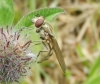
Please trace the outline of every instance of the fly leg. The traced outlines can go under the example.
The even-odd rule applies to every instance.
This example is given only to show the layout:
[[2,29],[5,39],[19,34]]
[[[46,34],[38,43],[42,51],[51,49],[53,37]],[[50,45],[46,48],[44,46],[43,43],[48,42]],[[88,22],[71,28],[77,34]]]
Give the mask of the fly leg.
[[47,46],[46,46],[44,42],[46,40],[41,40],[43,41],[33,41],[35,42],[39,42],[34,44],[35,45],[43,44],[47,50],[42,50],[38,52],[37,57],[39,57],[39,55],[43,52],[48,52]]
[[[37,60],[41,53],[45,53],[45,52],[48,52],[48,54],[47,55],[52,55],[52,53],[50,53],[51,51],[48,50],[48,46],[46,40],[33,41],[36,42],[34,45],[40,45],[40,44],[43,44],[46,49],[46,50],[42,50],[38,52],[38,54],[37,54],[37,59],[36,59]],[[40,62],[44,61],[44,59],[46,60],[44,56],[44,59],[43,60],[38,61],[39,64]],[[50,54],[49,54],[50,53]],[[46,56],[47,57],[47,56]]]
[[40,41],[32,41],[34,42],[38,42],[33,45],[37,45],[42,44],[42,43],[41,39]]
[[[50,58],[53,53],[53,50],[50,44],[51,43],[47,43],[49,48],[50,49],[45,52],[48,52],[47,56],[46,56],[41,60],[37,62],[40,63]],[[43,50],[42,52],[44,52]],[[46,45],[45,46],[46,48]],[[40,52],[41,52],[41,51],[40,50]]]
[[43,44],[46,49],[47,50],[42,50],[38,52],[37,57],[38,60],[38,56],[39,57],[41,53],[48,52],[46,56],[42,59],[39,61],[37,62],[40,63],[50,58],[50,57],[53,53],[52,47],[51,47],[50,43],[46,40],[42,38],[42,40],[38,41],[33,41],[38,43],[34,44],[35,45]]
[[[41,53],[46,52],[48,52],[48,50],[42,50],[38,52],[36,60],[37,60]],[[40,41],[33,41],[36,42],[34,45],[38,45],[43,44],[43,40],[38,40]]]

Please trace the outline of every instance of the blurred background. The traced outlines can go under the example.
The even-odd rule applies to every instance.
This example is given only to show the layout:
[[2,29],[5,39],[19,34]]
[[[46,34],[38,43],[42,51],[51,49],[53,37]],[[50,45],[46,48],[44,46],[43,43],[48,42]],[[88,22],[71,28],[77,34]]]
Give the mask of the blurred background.
[[[50,59],[42,63],[38,64],[34,64],[31,69],[31,74],[25,77],[23,81],[22,79],[21,82],[23,84],[82,84],[86,82],[89,78],[94,76],[94,74],[98,76],[97,69],[99,73],[99,69],[98,69],[100,66],[98,61],[100,52],[100,0],[13,0],[14,2],[14,7],[15,13],[14,24],[16,24],[19,19],[24,15],[34,10],[45,7],[60,7],[66,11],[66,13],[62,14],[61,14],[55,19],[51,22],[51,24],[54,28],[55,34],[57,38],[57,40],[62,51],[63,56],[66,63],[67,69],[66,73],[64,75],[60,67],[55,55],[51,56]],[[95,84],[100,84],[100,82],[98,83],[92,83]],[[37,32],[32,32],[35,33]]]

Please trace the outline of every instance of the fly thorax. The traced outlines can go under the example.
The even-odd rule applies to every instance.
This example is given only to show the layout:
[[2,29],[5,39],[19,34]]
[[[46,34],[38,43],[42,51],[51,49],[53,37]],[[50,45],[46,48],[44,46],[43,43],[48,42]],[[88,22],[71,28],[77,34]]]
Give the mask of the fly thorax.
[[44,38],[45,40],[45,33],[43,29],[42,28],[39,32],[40,38]]
[[45,32],[48,32],[49,30],[48,25],[47,24],[43,24],[42,27]]

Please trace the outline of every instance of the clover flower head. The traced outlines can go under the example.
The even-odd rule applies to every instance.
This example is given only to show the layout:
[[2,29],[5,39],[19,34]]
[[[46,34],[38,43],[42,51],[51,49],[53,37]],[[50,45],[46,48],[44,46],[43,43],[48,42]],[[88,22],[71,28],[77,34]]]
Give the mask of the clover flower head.
[[29,47],[32,42],[31,40],[30,40],[26,42],[24,40],[21,36],[20,33],[22,30],[17,31],[19,32],[14,32],[12,27],[10,28],[6,27],[4,30],[4,28],[0,28],[0,82],[2,82],[11,83],[19,80],[20,78],[21,77],[25,75],[26,75],[26,74],[30,68],[29,64],[32,62],[34,55],[30,50],[29,52]]

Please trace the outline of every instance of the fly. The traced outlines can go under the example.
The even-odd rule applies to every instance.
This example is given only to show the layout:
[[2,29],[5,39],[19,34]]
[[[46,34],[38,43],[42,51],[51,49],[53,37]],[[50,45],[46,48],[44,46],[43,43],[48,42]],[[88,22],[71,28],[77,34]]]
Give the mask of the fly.
[[[40,37],[42,41],[42,44],[49,50],[48,53],[48,55],[46,56],[47,57],[40,61],[48,60],[47,59],[52,55],[53,51],[54,51],[58,60],[61,67],[64,72],[65,72],[66,68],[66,67],[63,56],[60,49],[55,37],[53,32],[53,28],[52,27],[49,23],[45,22],[45,18],[43,16],[39,16],[37,17],[32,19],[32,21],[35,25],[36,29],[36,32],[39,33]],[[47,51],[41,51],[38,53],[38,57],[39,56],[41,52],[47,52]]]

